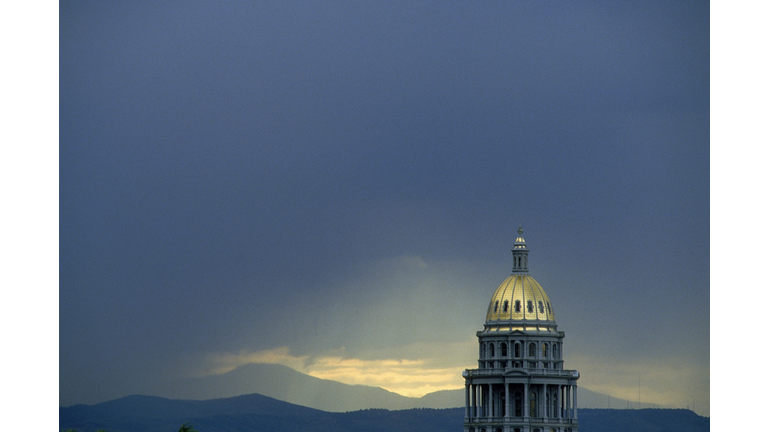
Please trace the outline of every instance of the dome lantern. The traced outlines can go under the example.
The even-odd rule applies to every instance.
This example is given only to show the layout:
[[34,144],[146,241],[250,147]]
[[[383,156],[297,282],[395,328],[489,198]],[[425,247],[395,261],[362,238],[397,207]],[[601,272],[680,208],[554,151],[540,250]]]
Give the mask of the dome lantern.
[[517,231],[518,235],[516,239],[512,250],[513,254],[513,273],[528,273],[528,249],[524,239],[522,236],[523,232],[522,226],[519,226]]

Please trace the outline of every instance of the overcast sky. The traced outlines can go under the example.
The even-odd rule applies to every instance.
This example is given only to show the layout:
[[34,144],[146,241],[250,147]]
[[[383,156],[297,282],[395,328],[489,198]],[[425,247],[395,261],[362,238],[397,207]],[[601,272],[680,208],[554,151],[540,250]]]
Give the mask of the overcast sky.
[[[565,367],[581,371],[580,386],[615,396],[709,412],[709,11],[707,2],[628,1],[616,2],[413,1],[343,2],[64,1],[60,3],[59,403],[95,403],[142,391],[161,380],[223,372],[248,361],[277,362],[320,377],[380,386],[409,395],[463,386],[462,369],[476,366],[477,340],[492,293],[511,272],[511,248],[519,224],[529,245],[531,275],[546,289],[565,337]],[[396,384],[388,374],[395,370],[409,379]]]

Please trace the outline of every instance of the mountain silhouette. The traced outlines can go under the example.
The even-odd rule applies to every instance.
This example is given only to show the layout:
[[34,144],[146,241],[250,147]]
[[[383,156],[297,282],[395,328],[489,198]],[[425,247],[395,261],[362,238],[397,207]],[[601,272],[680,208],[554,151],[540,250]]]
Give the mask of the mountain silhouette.
[[[349,385],[334,381],[316,378],[296,371],[288,367],[275,364],[246,364],[226,373],[218,375],[163,382],[147,393],[173,399],[188,399],[199,400],[231,397],[255,393],[299,405],[332,412],[342,412],[373,408],[396,410],[419,407],[419,398],[410,398],[376,387],[360,385]],[[464,406],[462,399],[451,407]]]
[[[403,396],[377,387],[345,384],[336,381],[320,379],[304,374],[285,366],[274,364],[246,364],[224,374],[162,382],[142,393],[173,399],[201,400],[236,397],[240,395],[256,393],[291,403],[330,412],[346,412],[373,408],[377,409],[400,410],[416,408],[431,408],[438,409],[463,407],[465,402],[464,389],[446,390],[431,393],[419,398]],[[579,387],[578,392],[579,408],[648,408],[659,406],[651,403],[642,404],[614,398]]]
[[[174,400],[153,396],[136,395],[94,405],[79,405],[59,408],[59,430],[75,429],[79,432],[91,432],[102,429],[112,432],[165,432],[177,430],[182,424],[191,423],[199,432],[264,432],[278,430],[301,432],[350,432],[363,430],[373,432],[397,431],[402,432],[461,432],[464,408],[442,409],[415,409],[394,411],[373,409],[341,413],[328,412],[295,405],[257,394],[252,394],[229,398],[199,401],[191,400]],[[590,432],[610,432],[618,430],[630,432],[709,432],[709,419],[697,415],[690,410],[673,409],[613,410],[601,409],[579,409],[581,431]]]

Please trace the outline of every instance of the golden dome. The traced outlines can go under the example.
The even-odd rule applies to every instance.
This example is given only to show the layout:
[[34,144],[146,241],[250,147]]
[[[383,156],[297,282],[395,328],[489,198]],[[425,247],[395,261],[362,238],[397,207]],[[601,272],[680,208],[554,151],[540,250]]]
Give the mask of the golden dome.
[[491,298],[486,317],[486,324],[499,324],[498,321],[546,321],[554,324],[555,318],[554,311],[547,295],[539,283],[528,274],[513,274],[503,281]]

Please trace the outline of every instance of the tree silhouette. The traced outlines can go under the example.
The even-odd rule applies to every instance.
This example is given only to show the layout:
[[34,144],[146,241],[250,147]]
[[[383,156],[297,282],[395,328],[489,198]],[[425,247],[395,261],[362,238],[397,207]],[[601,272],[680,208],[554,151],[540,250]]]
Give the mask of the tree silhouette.
[[[64,432],[77,432],[77,430],[75,429],[69,428],[71,429],[68,429]],[[104,429],[100,429],[95,432],[108,432]],[[196,430],[195,432],[197,432]]]
[[198,431],[194,429],[192,425],[189,423],[185,423],[180,427],[179,432],[198,432]]

